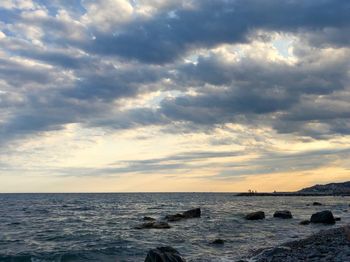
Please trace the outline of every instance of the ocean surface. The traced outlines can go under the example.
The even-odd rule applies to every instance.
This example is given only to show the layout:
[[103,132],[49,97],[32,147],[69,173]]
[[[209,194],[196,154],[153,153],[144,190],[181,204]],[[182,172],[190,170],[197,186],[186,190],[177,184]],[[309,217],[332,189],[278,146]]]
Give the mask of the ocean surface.
[[[342,220],[334,226],[343,225],[350,222],[350,197],[240,197],[227,193],[144,193],[116,194],[0,194],[0,261],[31,261],[35,262],[58,261],[143,261],[149,249],[159,246],[169,245],[175,248],[189,261],[235,261],[254,250],[301,238],[333,226],[315,225],[303,226],[299,225],[300,220],[309,219],[312,213],[322,210],[330,210]],[[134,229],[135,226],[141,224],[144,216],[159,218],[196,207],[202,208],[202,217],[171,223],[172,229]],[[247,213],[261,210],[266,212],[266,219],[262,221],[247,221],[242,218]],[[272,218],[274,211],[289,209],[295,218],[289,220]],[[214,246],[209,243],[218,237],[226,241],[223,246]],[[323,206],[306,206],[314,201],[322,202]]]

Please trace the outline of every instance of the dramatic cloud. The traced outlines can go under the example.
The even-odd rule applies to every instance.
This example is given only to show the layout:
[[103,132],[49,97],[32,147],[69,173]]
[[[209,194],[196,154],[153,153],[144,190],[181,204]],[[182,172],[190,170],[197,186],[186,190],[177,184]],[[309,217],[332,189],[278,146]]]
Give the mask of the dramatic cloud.
[[[0,166],[3,173],[26,164],[26,159],[42,163],[37,167],[26,167],[33,170],[45,169],[57,174],[69,167],[92,175],[96,173],[107,174],[138,173],[178,175],[182,172],[194,172],[197,177],[216,176],[220,173],[222,177],[274,173],[276,168],[285,172],[309,170],[331,166],[340,162],[345,171],[349,169],[341,161],[344,149],[350,134],[350,2],[346,0],[312,0],[308,1],[272,0],[193,1],[171,0],[115,0],[33,1],[9,0],[0,2]],[[110,161],[100,161],[93,166],[82,167],[83,157],[54,166],[40,162],[43,157],[60,152],[56,159],[74,151],[76,144],[94,149]],[[120,144],[124,145],[123,150],[134,148],[132,154],[113,156],[113,149],[99,149],[100,139],[117,150]],[[57,140],[61,142],[76,136],[81,138],[77,144],[72,140],[66,148],[53,149]],[[288,147],[283,143],[298,144],[296,150],[285,159],[283,155]],[[42,143],[44,147],[35,159],[28,148]],[[322,150],[332,150],[331,158],[322,155],[320,163],[317,158]],[[97,132],[96,146],[84,142]],[[299,161],[307,150],[310,162]],[[229,154],[238,150],[241,154],[237,159]],[[120,163],[112,167],[103,167],[114,161]],[[239,169],[231,173],[230,164]],[[168,147],[160,148],[162,143]]]

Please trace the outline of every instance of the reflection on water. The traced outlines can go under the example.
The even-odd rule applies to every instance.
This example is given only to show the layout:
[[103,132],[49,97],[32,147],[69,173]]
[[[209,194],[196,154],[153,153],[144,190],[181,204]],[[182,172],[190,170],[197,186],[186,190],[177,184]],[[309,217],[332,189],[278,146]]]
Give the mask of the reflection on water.
[[[0,261],[139,261],[143,261],[148,249],[163,245],[173,246],[189,261],[233,261],[255,249],[269,246],[306,236],[328,226],[319,225],[299,226],[300,220],[309,219],[311,214],[316,211],[328,209],[343,220],[336,225],[341,225],[350,222],[349,206],[350,197],[238,197],[233,194],[215,193],[178,193],[164,194],[140,193],[136,194],[0,194]],[[132,227],[142,222],[143,215],[158,218],[195,207],[201,207],[203,216],[199,219],[192,219],[171,223],[172,228],[165,230],[137,230]],[[242,218],[246,212],[264,210],[267,216],[264,221],[247,221]],[[295,217],[291,220],[273,219],[274,210],[289,209]],[[208,244],[216,238],[226,239],[225,245],[218,247]],[[322,202],[324,206],[306,206],[314,201]]]

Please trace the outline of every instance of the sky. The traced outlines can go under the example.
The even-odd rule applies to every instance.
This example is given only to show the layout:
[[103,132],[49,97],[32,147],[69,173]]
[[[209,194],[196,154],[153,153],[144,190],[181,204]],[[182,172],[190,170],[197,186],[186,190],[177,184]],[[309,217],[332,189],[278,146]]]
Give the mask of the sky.
[[165,192],[200,191],[204,192],[291,191],[315,184],[350,180],[350,0],[93,0],[0,0],[0,192]]

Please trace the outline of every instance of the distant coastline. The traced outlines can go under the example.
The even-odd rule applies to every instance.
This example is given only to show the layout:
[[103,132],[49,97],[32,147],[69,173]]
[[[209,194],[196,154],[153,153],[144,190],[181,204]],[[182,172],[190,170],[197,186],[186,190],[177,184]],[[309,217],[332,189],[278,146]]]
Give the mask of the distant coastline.
[[254,193],[242,192],[244,193],[239,193],[235,195],[238,196],[311,196],[309,197],[318,196],[350,196],[350,193],[309,193],[291,192],[277,192],[267,193],[269,192]]
[[248,192],[242,193],[238,193],[237,196],[350,196],[350,181],[346,181],[348,182],[335,183],[331,183],[323,185],[315,185],[310,187],[304,188],[298,191],[292,192],[265,192],[257,193],[259,192],[249,190]]

